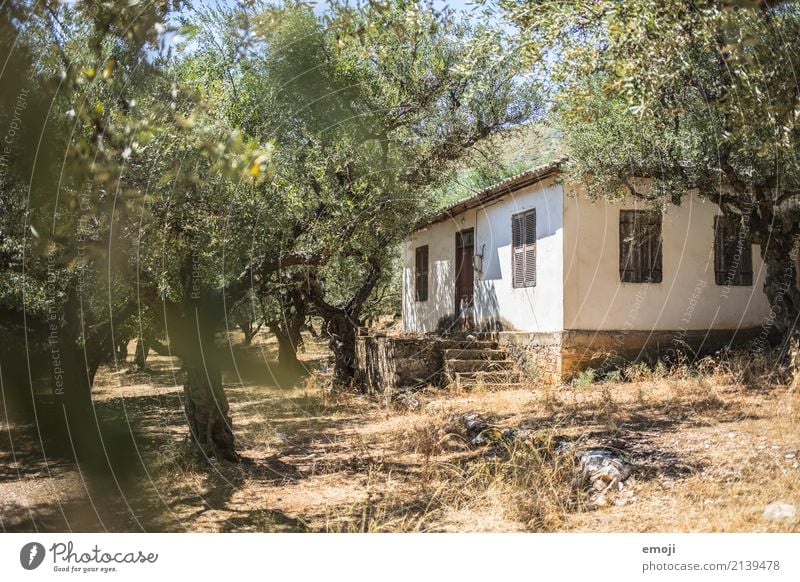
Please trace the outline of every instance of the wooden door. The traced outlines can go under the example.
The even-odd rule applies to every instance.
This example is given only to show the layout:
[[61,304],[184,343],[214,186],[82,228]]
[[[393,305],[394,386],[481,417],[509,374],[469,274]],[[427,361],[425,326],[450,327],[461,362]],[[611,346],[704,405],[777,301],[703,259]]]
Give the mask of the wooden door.
[[474,229],[467,229],[456,233],[455,242],[455,303],[458,327],[463,330],[471,328],[474,321],[472,313],[474,290],[474,273],[473,266],[474,244]]

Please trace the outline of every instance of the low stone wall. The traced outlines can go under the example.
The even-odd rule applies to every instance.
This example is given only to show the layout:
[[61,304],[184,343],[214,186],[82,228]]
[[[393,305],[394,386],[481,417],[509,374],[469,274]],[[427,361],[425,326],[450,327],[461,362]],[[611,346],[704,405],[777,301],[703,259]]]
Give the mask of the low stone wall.
[[656,331],[624,330],[605,331],[589,330],[570,330],[563,332],[561,351],[561,377],[566,379],[581,371],[589,368],[600,369],[612,369],[626,363],[642,360],[675,359],[682,353],[691,359],[713,353],[725,347],[741,346],[753,341],[761,332],[761,328],[747,328],[735,330],[678,330]]
[[560,383],[561,379],[562,358],[561,354],[562,342],[562,332],[499,332],[492,335],[496,340],[516,361],[517,367],[531,383]]
[[[762,332],[761,327],[735,330],[649,331],[631,330],[602,331],[590,330],[569,330],[562,332],[498,332],[477,334],[479,339],[496,341],[516,362],[516,366],[533,386],[544,384],[558,384],[589,368],[611,370],[627,363],[642,360],[677,359],[681,353],[691,360],[717,351],[725,347],[743,346],[759,337]],[[370,395],[388,397],[398,389],[443,384],[443,377],[445,340],[439,336],[391,337],[384,335],[359,336],[357,343],[357,367],[360,381]]]
[[381,393],[388,393],[394,388],[395,376],[395,365],[392,342],[385,336],[371,336],[361,336],[356,339],[356,364],[358,379],[367,393],[373,395]]
[[442,342],[439,338],[429,337],[390,337],[383,335],[368,335],[357,338],[357,366],[359,377],[367,392],[373,395],[388,395],[396,389],[440,384],[444,361]]

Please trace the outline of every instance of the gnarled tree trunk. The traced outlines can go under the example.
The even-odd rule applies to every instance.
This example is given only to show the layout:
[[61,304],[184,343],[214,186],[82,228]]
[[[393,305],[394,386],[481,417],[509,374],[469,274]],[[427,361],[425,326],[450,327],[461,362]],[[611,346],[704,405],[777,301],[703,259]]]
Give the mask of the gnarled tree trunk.
[[147,362],[147,356],[149,352],[148,342],[142,336],[137,339],[135,350],[132,371],[142,371],[146,370]]
[[798,253],[800,252],[800,234],[773,233],[761,247],[761,253],[766,269],[764,290],[771,307],[770,315],[764,323],[765,334],[773,331],[783,339],[785,349],[791,340],[797,340],[800,335],[800,293],[797,276]]
[[278,345],[278,359],[280,368],[287,371],[292,372],[298,371],[302,369],[302,364],[297,356],[298,341],[294,336],[291,330],[286,328],[282,325],[277,323],[270,325],[270,329],[276,337]]
[[205,451],[220,459],[238,462],[239,458],[235,450],[235,443],[229,411],[229,405],[222,386],[222,374],[216,363],[187,361],[185,365],[186,373],[186,381],[184,386],[185,410],[191,434],[197,444]]
[[303,344],[302,331],[306,326],[308,307],[306,295],[300,287],[292,287],[281,302],[283,312],[280,318],[268,322],[268,326],[277,339],[279,352],[278,356],[280,368],[290,372],[299,372],[304,368],[297,356],[298,348]]
[[344,310],[329,310],[326,316],[326,326],[329,336],[329,345],[334,354],[334,383],[341,386],[348,386],[354,381],[356,374],[356,345],[358,322]]
[[239,326],[243,333],[244,337],[244,346],[250,346],[255,335],[259,332],[261,328],[261,324],[256,324],[252,320],[240,322]]
[[175,339],[178,353],[183,362],[186,373],[186,380],[184,386],[184,407],[191,435],[197,445],[207,454],[212,454],[217,458],[237,462],[239,458],[236,452],[228,401],[223,389],[219,350],[215,344],[214,337],[218,322],[213,300],[206,303],[191,304],[184,312],[180,322],[180,332]]
[[334,383],[339,386],[351,386],[356,379],[356,342],[360,321],[360,317],[364,304],[377,284],[381,274],[381,266],[378,258],[372,257],[369,261],[363,279],[350,300],[343,306],[333,306],[325,300],[325,292],[318,280],[313,279],[309,281],[309,296],[318,312],[325,321],[325,330],[329,336],[329,345],[334,354]]

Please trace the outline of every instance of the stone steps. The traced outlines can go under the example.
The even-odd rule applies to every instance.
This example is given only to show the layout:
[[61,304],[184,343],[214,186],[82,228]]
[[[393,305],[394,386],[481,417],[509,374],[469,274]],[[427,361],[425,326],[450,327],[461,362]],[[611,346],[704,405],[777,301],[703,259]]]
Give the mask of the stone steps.
[[444,357],[445,361],[450,360],[506,360],[509,356],[504,350],[498,349],[479,349],[470,348],[466,349],[444,349]]
[[502,371],[513,370],[516,364],[512,361],[507,359],[500,360],[480,359],[453,359],[445,361],[445,373],[452,375],[454,373],[488,372],[493,371]]
[[524,383],[524,378],[521,372],[514,370],[506,370],[504,371],[484,371],[455,373],[447,378],[452,382],[457,382],[465,387],[475,386],[481,384],[490,387],[504,387]]
[[497,350],[499,346],[498,342],[487,340],[446,339],[441,341],[442,348],[445,350]]
[[525,387],[525,376],[516,368],[516,363],[504,348],[488,334],[449,337],[441,342],[444,354],[443,378],[446,382],[455,383],[465,389],[480,387],[488,389],[519,389]]

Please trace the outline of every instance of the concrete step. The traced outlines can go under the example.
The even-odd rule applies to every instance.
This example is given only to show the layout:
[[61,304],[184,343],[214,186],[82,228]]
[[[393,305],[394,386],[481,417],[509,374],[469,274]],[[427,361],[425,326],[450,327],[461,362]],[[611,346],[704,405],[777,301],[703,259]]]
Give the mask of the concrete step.
[[455,373],[488,372],[513,370],[515,366],[515,362],[511,360],[464,359],[445,360],[445,372],[451,375]]
[[508,353],[501,349],[446,349],[444,352],[444,360],[454,360],[458,359],[465,360],[504,360],[508,358]]
[[493,341],[498,338],[499,334],[495,332],[453,332],[445,336],[449,339],[458,340],[466,340],[471,338],[473,340],[489,340]]
[[442,341],[442,347],[446,350],[456,349],[459,350],[492,350],[497,349],[499,345],[497,341],[479,340],[468,340],[446,339]]
[[482,383],[470,383],[461,381],[461,388],[467,391],[479,387],[487,391],[514,390],[530,389],[532,385],[519,382]]
[[524,378],[520,371],[514,370],[506,370],[504,371],[480,371],[446,374],[446,377],[452,382],[458,381],[463,385],[474,385],[478,384],[491,385],[507,385],[524,383]]

